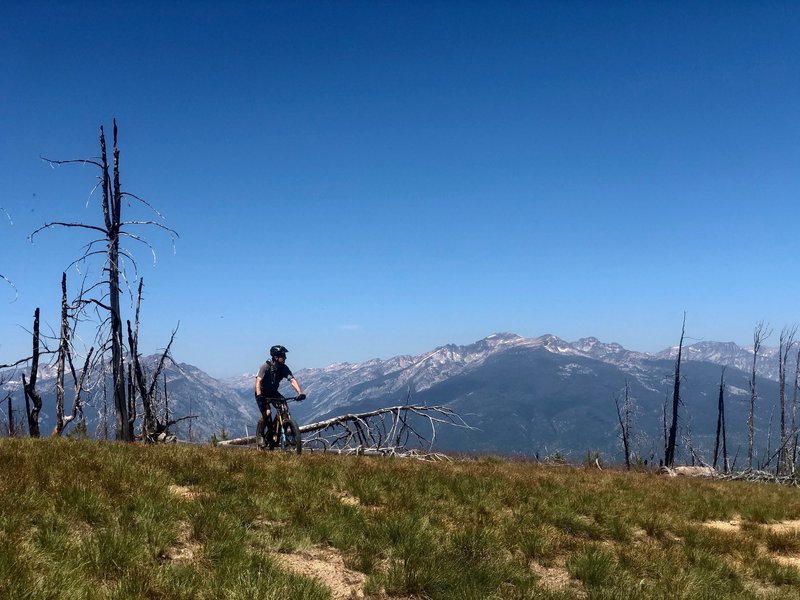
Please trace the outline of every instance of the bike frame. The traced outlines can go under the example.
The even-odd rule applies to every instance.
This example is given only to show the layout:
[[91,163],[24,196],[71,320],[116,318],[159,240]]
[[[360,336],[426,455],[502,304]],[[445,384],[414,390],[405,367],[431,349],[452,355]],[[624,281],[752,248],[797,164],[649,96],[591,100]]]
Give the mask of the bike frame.
[[[277,436],[277,443],[279,447],[283,448],[285,444],[285,438],[284,421],[288,421],[292,419],[288,406],[288,401],[299,401],[297,396],[293,397],[268,399],[269,405],[275,409],[275,413],[271,420],[271,433]],[[300,443],[299,436],[299,429],[295,433]]]

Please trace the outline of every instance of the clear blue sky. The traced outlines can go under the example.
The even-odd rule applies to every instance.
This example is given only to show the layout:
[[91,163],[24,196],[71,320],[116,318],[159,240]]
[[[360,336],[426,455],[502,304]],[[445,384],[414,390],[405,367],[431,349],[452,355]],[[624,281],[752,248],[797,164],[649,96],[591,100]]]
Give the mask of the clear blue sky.
[[[100,222],[93,167],[51,168],[38,157],[79,158],[98,156],[97,128],[118,118],[124,188],[151,201],[179,233],[174,252],[168,235],[142,230],[158,252],[155,267],[146,247],[133,245],[145,283],[141,345],[145,353],[163,347],[177,322],[181,323],[173,355],[218,376],[254,371],[273,342],[287,345],[294,369],[423,351],[445,343],[468,343],[500,330],[532,337],[550,332],[570,340],[590,336],[651,352],[677,343],[684,310],[688,337],[750,344],[754,323],[764,318],[777,328],[800,321],[800,235],[800,6],[795,2],[235,2],[217,3],[49,2],[4,4],[0,16],[0,208],[0,273],[14,282],[19,294],[0,281],[0,364],[26,355],[34,306],[54,328],[58,322],[60,274],[90,238],[75,231],[49,231],[28,242],[30,231],[50,220]],[[147,216],[134,206],[129,216]]]

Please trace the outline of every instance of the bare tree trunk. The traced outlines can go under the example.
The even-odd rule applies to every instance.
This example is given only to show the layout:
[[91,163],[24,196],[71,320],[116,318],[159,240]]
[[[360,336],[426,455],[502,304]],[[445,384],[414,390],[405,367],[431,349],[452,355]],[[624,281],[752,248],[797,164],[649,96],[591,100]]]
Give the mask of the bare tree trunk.
[[728,463],[726,441],[725,421],[724,400],[724,393],[725,385],[724,381],[725,367],[723,367],[719,386],[718,409],[718,418],[716,432],[716,437],[714,451],[713,466],[716,470],[717,465],[720,442],[722,442],[723,466],[723,471],[727,473],[728,467]]
[[141,398],[143,411],[142,438],[146,440],[156,433],[158,427],[158,423],[154,408],[155,396],[146,386],[143,372],[139,358],[138,345],[139,318],[143,284],[143,278],[139,282],[135,315],[135,325],[132,329],[130,320],[127,321],[128,337],[131,361],[133,368],[133,380]]
[[163,392],[164,396],[164,400],[165,414],[164,420],[166,423],[170,423],[169,405],[168,400],[168,394],[166,373],[164,373],[163,381],[164,385]]
[[40,331],[39,327],[40,319],[40,309],[37,307],[34,314],[33,337],[33,349],[30,378],[26,383],[24,373],[22,377],[24,394],[26,402],[26,411],[28,420],[29,432],[31,437],[40,437],[39,415],[42,407],[42,401],[40,396],[36,389],[36,385],[38,374],[39,359],[40,351],[39,347],[40,337]]
[[800,386],[800,350],[799,348],[796,357],[796,365],[793,390],[792,411],[792,424],[791,428],[793,435],[791,454],[792,458],[792,472],[795,473],[795,466],[797,462],[798,437],[797,430],[798,393]]
[[6,398],[7,402],[8,422],[8,436],[10,437],[14,436],[15,429],[12,405],[12,399],[10,394]]
[[83,405],[81,397],[84,383],[89,372],[89,367],[94,349],[92,346],[87,354],[79,379],[77,378],[73,366],[70,361],[74,384],[74,400],[71,415],[66,418],[65,425],[75,419],[80,412],[81,416],[83,420]]
[[[193,420],[189,420],[188,425],[188,430],[187,435],[189,443],[194,441],[194,437],[192,425]],[[193,395],[190,395],[189,402],[189,413],[192,414],[193,410]]]
[[693,432],[691,415],[684,416],[685,426],[684,435],[682,436],[684,445],[689,454],[691,467],[699,464],[706,467],[705,463],[699,455],[693,443]]
[[670,428],[665,458],[665,466],[670,467],[674,464],[674,458],[676,441],[678,420],[678,412],[680,401],[680,370],[682,355],[682,346],[685,334],[685,325],[686,313],[684,313],[682,329],[675,366],[674,386],[673,390],[672,413],[672,422]]
[[105,361],[101,356],[102,391],[103,397],[101,412],[100,429],[99,433],[105,441],[109,439],[108,403],[108,395],[106,371]]
[[756,370],[757,356],[763,342],[771,334],[771,330],[768,331],[768,327],[763,321],[759,321],[756,325],[754,331],[753,359],[750,383],[750,402],[748,420],[748,469],[752,469],[753,463],[754,441],[754,420],[755,406],[757,397],[756,386]]
[[669,398],[667,393],[665,393],[665,397],[662,406],[662,418],[663,440],[664,446],[663,444],[664,457],[666,457],[667,449],[668,437],[667,414],[667,409]]
[[114,120],[113,129],[113,150],[114,166],[113,189],[109,173],[109,168],[103,126],[100,130],[101,156],[103,167],[103,209],[107,233],[107,262],[111,333],[113,387],[116,412],[117,438],[128,441],[132,439],[129,423],[125,381],[124,354],[120,302],[119,235],[121,223],[121,194],[119,176],[119,150],[117,146],[117,128]]
[[57,359],[56,394],[56,424],[55,435],[61,435],[64,428],[64,379],[66,363],[66,357],[68,352],[69,340],[68,306],[67,297],[66,272],[62,273],[61,286],[62,290],[61,311],[60,332]]
[[138,417],[137,413],[136,398],[136,387],[134,382],[133,369],[133,365],[128,362],[127,377],[127,399],[128,411],[127,415],[128,419],[126,426],[131,440],[135,439],[134,430],[136,421]]
[[621,429],[621,435],[625,457],[626,470],[630,470],[630,437],[631,417],[630,390],[629,381],[626,377],[625,382],[625,394],[622,408],[619,405],[618,399],[615,394],[615,403],[617,410],[618,418]]
[[771,439],[775,408],[773,404],[770,414],[768,427],[767,434],[767,444],[766,449],[762,463],[758,469],[762,470],[766,469],[770,464],[773,457],[771,454]]
[[794,343],[794,338],[797,331],[797,325],[793,327],[784,327],[781,331],[779,338],[779,394],[780,416],[780,451],[778,457],[778,475],[783,475],[788,474],[791,470],[789,462],[789,443],[787,429],[787,411],[785,394],[786,380],[786,371],[789,353]]

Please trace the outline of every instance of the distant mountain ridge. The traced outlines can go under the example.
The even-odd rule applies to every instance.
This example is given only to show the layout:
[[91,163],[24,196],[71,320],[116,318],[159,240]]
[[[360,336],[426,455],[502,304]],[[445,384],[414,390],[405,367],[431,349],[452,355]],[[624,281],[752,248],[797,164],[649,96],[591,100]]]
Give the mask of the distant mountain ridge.
[[[592,446],[605,452],[616,452],[616,415],[613,400],[628,379],[638,406],[641,431],[651,439],[650,454],[656,454],[654,441],[660,434],[663,403],[670,392],[676,347],[654,354],[626,350],[621,345],[587,337],[571,343],[549,334],[530,339],[511,333],[497,333],[467,345],[448,344],[416,356],[408,355],[296,371],[309,400],[292,408],[296,417],[303,422],[410,401],[446,405],[463,416],[483,433],[443,432],[438,436],[443,449],[532,453],[555,447],[578,452]],[[224,430],[233,437],[252,432],[258,415],[253,400],[254,373],[216,380],[194,366],[169,362],[165,370],[172,415],[198,415],[192,422],[192,437],[203,440]],[[732,343],[700,342],[684,346],[684,400],[688,422],[701,448],[714,428],[717,390],[722,365],[727,366],[726,387],[731,404],[731,435],[741,435],[741,399],[749,395],[748,381],[753,351]],[[777,349],[762,348],[757,365],[761,404],[770,405],[776,395]],[[51,367],[41,368],[39,388],[45,399],[43,432],[52,426],[55,370]],[[86,411],[96,423],[102,403],[95,389]],[[23,406],[17,377],[3,388],[14,393],[17,406]],[[189,434],[188,421],[177,427],[182,438]],[[146,357],[151,372],[157,357]]]
[[[481,365],[492,356],[513,349],[540,349],[566,357],[582,357],[613,365],[635,377],[648,371],[650,362],[660,360],[674,360],[677,356],[677,346],[654,354],[628,350],[616,343],[604,343],[594,337],[582,338],[574,342],[568,342],[552,334],[546,334],[536,338],[527,338],[511,333],[496,333],[474,343],[463,346],[449,344],[417,356],[403,355],[383,361],[375,359],[362,363],[339,363],[320,368],[299,370],[296,374],[313,399],[314,410],[308,414],[311,418],[329,413],[333,408],[374,395],[397,394],[400,400],[403,392],[422,392],[447,379]],[[706,362],[749,372],[752,367],[752,348],[742,348],[732,342],[711,342],[703,341],[683,347],[683,361]],[[762,347],[757,360],[757,374],[767,379],[778,380],[777,349]],[[254,375],[246,376],[244,384],[251,387]],[[353,386],[360,386],[358,393],[352,394]],[[364,386],[368,382],[375,382],[370,386]],[[238,386],[242,382],[230,382]]]

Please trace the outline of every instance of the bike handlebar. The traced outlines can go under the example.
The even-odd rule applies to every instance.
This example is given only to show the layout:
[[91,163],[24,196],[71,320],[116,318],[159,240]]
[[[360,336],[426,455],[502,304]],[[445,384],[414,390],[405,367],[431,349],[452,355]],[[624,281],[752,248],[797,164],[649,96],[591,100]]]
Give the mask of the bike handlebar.
[[299,402],[304,400],[308,397],[304,394],[290,397],[272,398],[265,398],[268,402],[272,403],[288,401],[297,401]]

